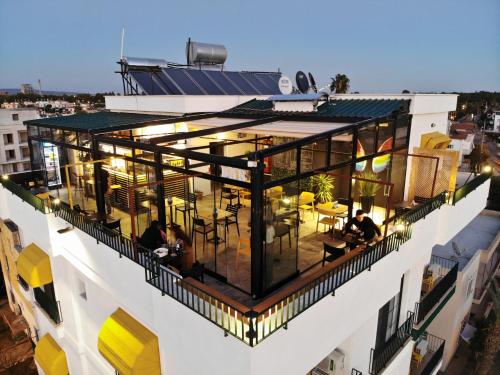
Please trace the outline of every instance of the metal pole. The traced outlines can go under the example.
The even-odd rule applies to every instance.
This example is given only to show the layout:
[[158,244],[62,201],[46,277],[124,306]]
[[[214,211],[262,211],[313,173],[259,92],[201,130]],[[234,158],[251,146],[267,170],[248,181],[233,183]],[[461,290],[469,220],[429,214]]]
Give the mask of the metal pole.
[[263,164],[261,156],[257,167],[251,169],[251,294],[253,298],[257,298],[261,297],[264,291],[264,270],[263,243],[264,239],[263,234],[265,230],[263,226]]

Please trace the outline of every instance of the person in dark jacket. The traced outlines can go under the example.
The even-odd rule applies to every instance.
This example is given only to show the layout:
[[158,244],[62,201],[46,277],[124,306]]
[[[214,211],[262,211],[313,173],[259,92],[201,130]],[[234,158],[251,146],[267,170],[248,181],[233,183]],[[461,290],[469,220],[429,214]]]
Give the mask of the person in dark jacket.
[[[353,233],[360,234],[367,242],[378,241],[382,240],[382,236],[379,227],[375,224],[371,218],[365,216],[364,210],[356,210],[356,216],[350,219],[346,224],[343,230],[343,234],[349,233]],[[353,229],[353,225],[356,227]]]
[[145,247],[151,250],[154,250],[160,247],[165,242],[161,227],[158,221],[154,219],[151,224],[143,233],[140,240],[140,244]]

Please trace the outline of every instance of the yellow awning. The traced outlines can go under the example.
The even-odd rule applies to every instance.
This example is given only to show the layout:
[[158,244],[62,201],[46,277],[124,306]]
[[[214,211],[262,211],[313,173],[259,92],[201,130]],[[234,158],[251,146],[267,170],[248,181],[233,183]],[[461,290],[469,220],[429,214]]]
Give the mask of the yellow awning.
[[48,332],[40,339],[35,348],[35,359],[46,375],[66,375],[69,373],[67,363],[65,352],[57,343]]
[[446,135],[439,132],[432,132],[430,133],[426,133],[421,135],[421,143],[420,147],[430,149],[446,149],[451,142],[451,139]]
[[122,375],[151,375],[160,374],[160,363],[158,341],[157,336],[137,321],[123,310],[119,308],[105,321],[98,335],[98,350],[109,363]]
[[17,270],[19,275],[33,288],[48,284],[52,282],[52,277],[50,259],[48,255],[36,245],[33,243],[23,249],[17,260]]

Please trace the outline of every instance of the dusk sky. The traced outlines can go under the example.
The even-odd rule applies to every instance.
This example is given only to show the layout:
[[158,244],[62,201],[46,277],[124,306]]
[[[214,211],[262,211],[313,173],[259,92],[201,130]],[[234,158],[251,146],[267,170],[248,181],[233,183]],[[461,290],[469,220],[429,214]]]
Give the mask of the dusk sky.
[[0,88],[19,88],[21,83],[31,83],[36,87],[37,80],[41,78],[43,89],[90,92],[121,91],[121,78],[113,72],[118,68],[121,29],[125,27],[125,55],[140,57],[154,57],[185,63],[185,42],[189,36],[196,41],[224,44],[228,50],[226,69],[243,70],[280,70],[292,78],[298,69],[313,73],[319,86],[327,84],[336,73],[345,73],[351,78],[351,91],[372,92],[399,92],[404,89],[415,91],[474,91],[481,90],[500,91],[500,0],[422,0],[416,1],[396,0],[304,1],[154,0],[117,1],[105,0],[0,0]]

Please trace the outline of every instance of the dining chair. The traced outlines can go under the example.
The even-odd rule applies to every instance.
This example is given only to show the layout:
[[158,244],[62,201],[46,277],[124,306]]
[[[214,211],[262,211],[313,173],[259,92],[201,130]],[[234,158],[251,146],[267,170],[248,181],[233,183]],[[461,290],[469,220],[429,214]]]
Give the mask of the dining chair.
[[238,236],[240,236],[239,226],[238,219],[238,213],[239,209],[238,206],[237,206],[229,204],[226,207],[226,211],[231,213],[231,215],[227,216],[225,219],[225,228],[228,232],[230,224],[231,225],[236,224]]
[[327,262],[331,262],[345,255],[345,242],[339,243],[339,245],[338,246],[334,246],[330,245],[325,242],[323,244],[324,251],[323,255],[322,266],[324,266],[326,261]]
[[196,251],[197,247],[196,242],[196,235],[197,233],[202,235],[203,237],[203,253],[205,250],[205,243],[208,242],[208,234],[213,233],[214,238],[215,236],[215,229],[213,225],[211,224],[207,224],[203,218],[201,218],[193,217],[193,226],[191,236],[191,238],[194,243],[195,251],[195,260],[196,258]]
[[190,212],[194,210],[194,214],[197,215],[197,199],[196,194],[192,193],[188,193],[187,196],[187,200],[185,200],[183,205],[179,205],[175,206],[175,222],[177,222],[177,216],[178,212],[182,212],[183,216],[184,230],[188,230],[186,224],[187,220],[186,219],[186,215],[190,224],[190,217],[191,219]]
[[237,191],[236,190],[229,187],[222,187],[221,190],[220,197],[220,201],[219,208],[223,207],[222,206],[222,200],[224,199],[229,200],[229,204],[231,204],[231,206],[233,202],[233,198],[238,200],[238,206],[239,204],[239,195]]
[[290,226],[284,223],[277,223],[275,226],[275,237],[279,238],[280,244],[280,254],[282,254],[282,239],[283,237],[288,235],[289,243],[289,247],[291,248],[292,247],[291,240],[291,235]]
[[338,222],[339,221],[332,212],[327,209],[323,208],[317,208],[317,212],[318,216],[317,219],[316,232],[318,232],[319,226],[319,224],[323,224],[325,228],[328,227],[328,229],[333,229]]
[[314,216],[315,209],[314,202],[315,198],[315,194],[311,192],[304,191],[300,194],[299,199],[298,207],[301,211],[302,210],[303,215],[306,210],[311,210],[313,214],[313,218]]
[[109,234],[115,235],[119,235],[120,237],[122,236],[121,225],[121,219],[117,219],[109,222],[103,222],[103,226],[106,228],[111,230],[111,231],[116,233],[117,234],[111,233]]

